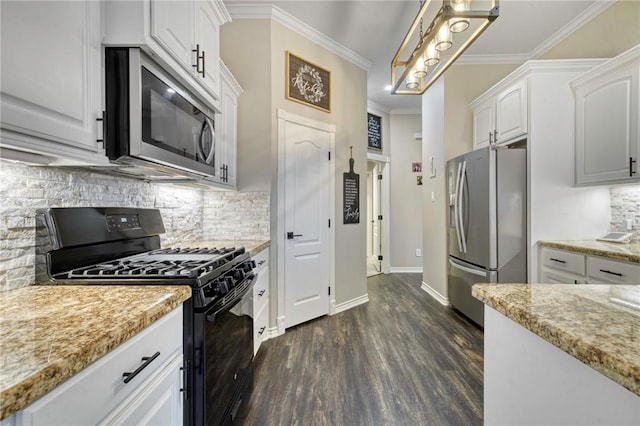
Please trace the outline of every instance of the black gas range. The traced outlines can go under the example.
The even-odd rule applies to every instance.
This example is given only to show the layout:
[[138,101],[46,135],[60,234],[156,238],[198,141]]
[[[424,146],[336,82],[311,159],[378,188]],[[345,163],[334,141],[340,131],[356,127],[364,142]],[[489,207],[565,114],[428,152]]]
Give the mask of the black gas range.
[[37,211],[36,242],[39,259],[36,263],[37,280],[66,284],[93,285],[190,285],[193,297],[184,304],[184,371],[185,425],[218,425],[232,422],[250,391],[252,382],[253,328],[251,291],[256,279],[252,269],[256,266],[244,248],[227,247],[211,248],[161,248],[159,235],[165,232],[160,212],[156,209],[116,208],[53,208]]

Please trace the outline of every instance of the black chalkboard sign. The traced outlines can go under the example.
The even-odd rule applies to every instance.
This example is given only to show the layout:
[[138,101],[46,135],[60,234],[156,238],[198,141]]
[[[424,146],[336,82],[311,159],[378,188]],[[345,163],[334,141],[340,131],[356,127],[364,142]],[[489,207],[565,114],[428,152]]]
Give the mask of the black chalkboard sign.
[[373,149],[382,150],[382,140],[381,121],[381,117],[368,113],[368,147]]
[[343,174],[343,224],[356,224],[360,222],[359,197],[359,174],[354,173],[353,166],[353,159],[350,159],[350,171]]

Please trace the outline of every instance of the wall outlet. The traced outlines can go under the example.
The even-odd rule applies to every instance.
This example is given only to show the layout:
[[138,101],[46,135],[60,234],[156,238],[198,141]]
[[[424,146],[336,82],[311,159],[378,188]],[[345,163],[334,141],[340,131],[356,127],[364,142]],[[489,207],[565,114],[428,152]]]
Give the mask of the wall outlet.
[[421,257],[421,249],[417,248],[415,254],[416,252],[416,257]]
[[626,213],[625,216],[625,225],[626,231],[632,231],[632,230],[634,223],[634,214],[632,213]]

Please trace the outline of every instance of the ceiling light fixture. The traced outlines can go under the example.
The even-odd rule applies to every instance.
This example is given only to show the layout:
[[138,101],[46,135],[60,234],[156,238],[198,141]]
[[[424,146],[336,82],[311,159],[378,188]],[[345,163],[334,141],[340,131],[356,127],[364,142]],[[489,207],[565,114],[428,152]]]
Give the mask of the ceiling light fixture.
[[[479,36],[499,15],[498,0],[442,0],[442,5],[438,10],[437,0],[426,0],[420,2],[420,8],[408,32],[397,51],[391,63],[391,94],[423,94]],[[422,26],[425,15],[432,18],[430,24],[424,32]],[[408,46],[415,46],[407,57]],[[403,54],[406,59],[401,60]]]

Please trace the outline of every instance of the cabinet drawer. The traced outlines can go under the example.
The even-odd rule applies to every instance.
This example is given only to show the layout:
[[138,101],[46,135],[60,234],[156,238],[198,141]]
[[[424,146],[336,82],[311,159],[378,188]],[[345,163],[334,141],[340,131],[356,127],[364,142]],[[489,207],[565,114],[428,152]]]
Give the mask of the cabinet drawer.
[[[23,409],[17,415],[18,424],[29,425],[45,424],[50,425],[79,425],[96,424],[95,419],[102,419],[137,390],[142,383],[177,353],[182,353],[182,306],[165,316],[106,355],[96,361],[49,393]],[[142,357],[151,357],[159,351],[159,355],[125,385],[123,378],[123,372],[133,372],[143,364]]]
[[543,248],[542,251],[542,262],[543,266],[576,274],[581,275],[585,275],[585,257],[584,255],[558,250]]
[[258,312],[264,304],[269,298],[269,268],[265,268],[258,272],[258,278],[254,286],[253,291],[253,296],[254,312]]
[[584,284],[586,281],[586,277],[583,276],[573,275],[554,270],[543,268],[541,279],[541,283],[548,284]]
[[267,331],[269,319],[269,312],[268,303],[265,303],[263,307],[254,318],[254,354],[257,352],[262,342],[266,339],[267,335]]
[[256,269],[255,267],[254,271],[259,271],[263,268],[268,266],[269,258],[269,250],[268,248],[259,252],[259,253],[252,257],[252,260],[254,260],[256,264]]
[[640,284],[640,264],[635,264],[616,261],[598,257],[588,257],[587,262],[588,283],[593,284],[602,283],[623,284]]

